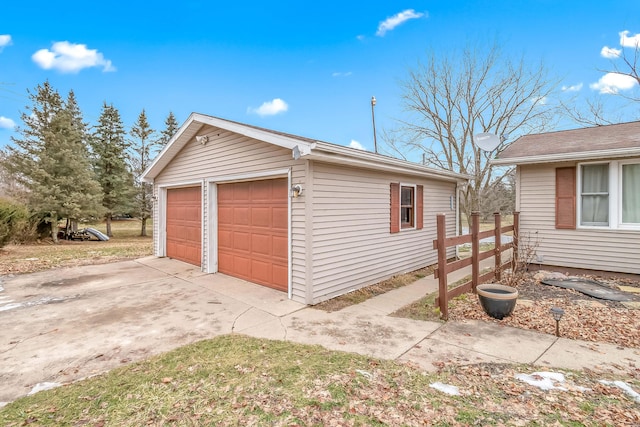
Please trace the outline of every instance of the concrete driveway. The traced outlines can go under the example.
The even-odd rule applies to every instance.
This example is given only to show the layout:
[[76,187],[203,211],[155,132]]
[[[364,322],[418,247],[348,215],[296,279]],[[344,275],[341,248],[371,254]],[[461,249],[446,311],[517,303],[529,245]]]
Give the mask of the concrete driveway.
[[8,402],[27,394],[39,383],[65,383],[106,371],[123,364],[143,359],[195,341],[233,332],[238,321],[246,328],[267,318],[286,316],[306,306],[288,300],[286,294],[220,274],[204,274],[196,267],[178,261],[150,257],[133,261],[46,271],[41,273],[0,277],[0,402]]

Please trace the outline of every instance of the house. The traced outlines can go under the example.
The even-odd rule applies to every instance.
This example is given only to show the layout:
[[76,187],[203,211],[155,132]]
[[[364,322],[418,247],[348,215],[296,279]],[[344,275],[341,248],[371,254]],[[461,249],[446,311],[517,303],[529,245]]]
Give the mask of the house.
[[520,236],[531,236],[536,233],[537,248],[533,262],[545,265],[626,273],[640,274],[640,121],[634,122],[523,136],[511,144],[491,162],[495,165],[516,165],[516,210],[520,211]]
[[436,238],[436,213],[448,212],[448,234],[456,233],[457,188],[467,181],[467,176],[429,168],[422,165],[368,152],[194,113],[186,121],[144,173],[143,180],[153,183],[154,199],[154,252],[156,256],[175,258],[201,267],[207,273],[219,272],[286,292],[290,299],[307,304],[314,304],[333,297],[437,262],[437,256],[430,241]]

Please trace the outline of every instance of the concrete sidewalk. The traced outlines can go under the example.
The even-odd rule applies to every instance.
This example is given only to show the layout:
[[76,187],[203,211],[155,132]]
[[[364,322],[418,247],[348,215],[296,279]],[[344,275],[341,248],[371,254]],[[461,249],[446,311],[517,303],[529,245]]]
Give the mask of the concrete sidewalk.
[[[640,367],[640,350],[622,348],[612,345],[570,340],[540,333],[502,326],[496,322],[429,322],[393,317],[388,314],[437,290],[437,280],[429,277],[337,312],[329,313],[289,300],[285,293],[220,274],[204,274],[196,267],[171,259],[149,257],[132,261],[57,269],[32,274],[0,276],[0,385],[0,406],[28,393],[40,383],[65,384],[201,340],[232,333],[304,343],[381,358],[414,363],[429,372],[452,363],[463,364],[490,362],[524,363],[552,368],[599,369],[623,373]],[[451,283],[464,275],[464,271],[449,275]]]
[[[434,371],[447,364],[469,364],[486,362],[499,363],[521,363],[548,368],[589,369],[622,373],[640,366],[640,350],[625,348],[610,344],[571,340],[533,331],[504,326],[497,323],[471,320],[467,321],[432,322],[390,317],[389,314],[437,290],[439,282],[431,276],[420,279],[412,284],[383,294],[337,312],[329,313],[309,307],[279,317],[262,314],[236,322],[233,331],[257,337],[287,340],[310,344],[318,344],[331,349],[358,353],[380,358],[413,362],[426,371]],[[450,283],[459,279],[466,273],[459,272],[450,275]]]

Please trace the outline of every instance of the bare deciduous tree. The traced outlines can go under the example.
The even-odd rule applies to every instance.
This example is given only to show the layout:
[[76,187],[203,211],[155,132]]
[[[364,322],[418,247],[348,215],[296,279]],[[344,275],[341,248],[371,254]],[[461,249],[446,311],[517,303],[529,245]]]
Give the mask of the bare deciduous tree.
[[[557,108],[547,103],[547,98],[552,92],[556,82],[547,77],[547,73],[542,64],[530,69],[523,58],[518,61],[503,57],[499,48],[495,44],[486,49],[466,47],[461,54],[439,55],[430,53],[425,62],[419,62],[402,83],[404,106],[410,117],[402,122],[399,130],[404,136],[403,147],[416,150],[423,154],[423,161],[428,165],[469,175],[473,178],[463,195],[465,213],[468,219],[472,211],[480,209],[479,196],[501,179],[488,160],[505,148],[507,135],[527,134],[533,131],[540,132],[552,126]],[[473,144],[473,135],[482,132],[494,133],[502,138],[499,146],[491,152],[484,152]]]
[[[629,112],[638,107],[636,114],[631,113],[631,117],[640,118],[640,108],[638,108],[640,101],[640,42],[638,37],[626,38],[626,32],[622,32],[620,41],[621,49],[612,49],[606,48],[609,53],[611,68],[598,70],[604,74],[602,81],[608,77],[613,81],[612,85],[601,84],[592,86],[593,89],[599,89],[599,93],[583,101],[585,108],[576,107],[577,101],[575,97],[562,103],[562,106],[572,120],[580,125],[589,126],[598,126],[619,123],[628,119]],[[621,89],[620,83],[625,80],[627,84],[623,85],[625,90]],[[615,101],[622,101],[616,104]]]

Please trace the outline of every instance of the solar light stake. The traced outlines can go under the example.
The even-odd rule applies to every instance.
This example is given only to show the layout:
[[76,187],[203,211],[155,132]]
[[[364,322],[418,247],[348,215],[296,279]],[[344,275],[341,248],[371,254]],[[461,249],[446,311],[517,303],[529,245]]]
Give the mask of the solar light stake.
[[550,311],[553,317],[556,322],[556,336],[558,337],[560,336],[559,331],[559,322],[563,316],[564,315],[564,311],[562,308],[558,307],[551,307]]

